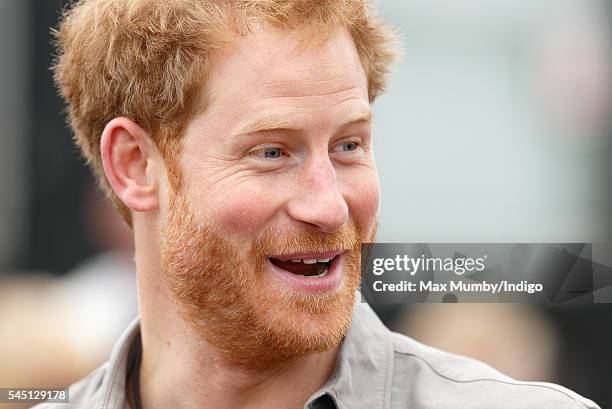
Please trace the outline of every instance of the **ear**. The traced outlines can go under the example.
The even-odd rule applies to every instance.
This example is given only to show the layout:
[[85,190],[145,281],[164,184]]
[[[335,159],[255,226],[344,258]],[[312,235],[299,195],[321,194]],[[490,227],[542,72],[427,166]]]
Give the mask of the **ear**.
[[120,117],[112,120],[107,124],[103,132],[100,143],[101,157],[105,174],[115,193],[124,204],[132,210],[141,212],[159,209],[158,187],[159,183],[159,172],[156,172],[156,164],[162,159],[156,146],[147,133],[134,122],[126,118]]

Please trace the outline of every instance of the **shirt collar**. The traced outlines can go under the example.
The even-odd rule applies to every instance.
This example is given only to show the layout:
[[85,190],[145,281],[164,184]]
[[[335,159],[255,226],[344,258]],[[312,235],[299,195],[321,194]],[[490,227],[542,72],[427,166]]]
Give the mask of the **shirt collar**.
[[[343,342],[334,374],[322,389],[313,395],[306,405],[308,409],[330,408],[345,409],[353,409],[366,408],[371,409],[389,407],[390,401],[393,351],[390,338],[390,332],[366,303],[360,303],[359,296],[353,314],[350,330]],[[330,402],[330,397],[334,407],[321,402]]]
[[140,319],[136,318],[128,327],[121,336],[114,348],[107,364],[107,368],[100,387],[101,393],[101,400],[97,406],[100,409],[118,409],[129,408],[126,397],[126,379],[128,368],[128,361],[130,349],[136,336],[140,333]]
[[[349,331],[342,344],[334,373],[327,383],[309,399],[304,408],[311,409],[329,408],[344,409],[354,409],[365,408],[372,409],[388,407],[390,402],[393,351],[388,330],[372,310],[368,304],[362,303],[358,294]],[[101,409],[117,409],[127,407],[125,386],[129,352],[134,340],[140,331],[140,322],[138,318],[133,321],[120,338],[111,354],[105,376],[100,387],[102,400],[97,408]]]

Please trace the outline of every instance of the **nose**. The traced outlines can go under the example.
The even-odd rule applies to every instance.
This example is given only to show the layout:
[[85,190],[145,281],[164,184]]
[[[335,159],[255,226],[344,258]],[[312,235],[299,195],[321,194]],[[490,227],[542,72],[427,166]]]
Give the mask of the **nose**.
[[314,227],[326,233],[332,233],[341,229],[348,222],[348,206],[338,187],[335,170],[327,155],[321,155],[322,157],[308,161],[300,171],[295,188],[295,192],[287,203],[286,210],[291,218]]

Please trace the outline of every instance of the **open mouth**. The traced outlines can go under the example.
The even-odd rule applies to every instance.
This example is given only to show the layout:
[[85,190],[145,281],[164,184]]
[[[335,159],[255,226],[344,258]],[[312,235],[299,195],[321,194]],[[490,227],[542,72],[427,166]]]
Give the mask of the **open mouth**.
[[308,258],[282,259],[270,257],[271,263],[280,268],[293,274],[298,275],[312,277],[323,277],[327,274],[334,259],[337,255],[333,256],[320,258]]

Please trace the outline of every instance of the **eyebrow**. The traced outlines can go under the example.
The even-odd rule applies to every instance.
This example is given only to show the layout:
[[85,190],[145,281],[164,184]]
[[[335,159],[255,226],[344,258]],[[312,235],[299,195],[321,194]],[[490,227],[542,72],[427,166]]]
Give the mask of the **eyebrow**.
[[[282,117],[269,116],[252,119],[246,119],[238,124],[232,134],[234,136],[246,135],[258,132],[277,130],[286,130],[291,129],[296,130],[295,124],[288,121]],[[368,106],[368,109],[352,112],[339,128],[355,123],[364,121],[368,122],[372,120],[373,116],[372,110]]]

